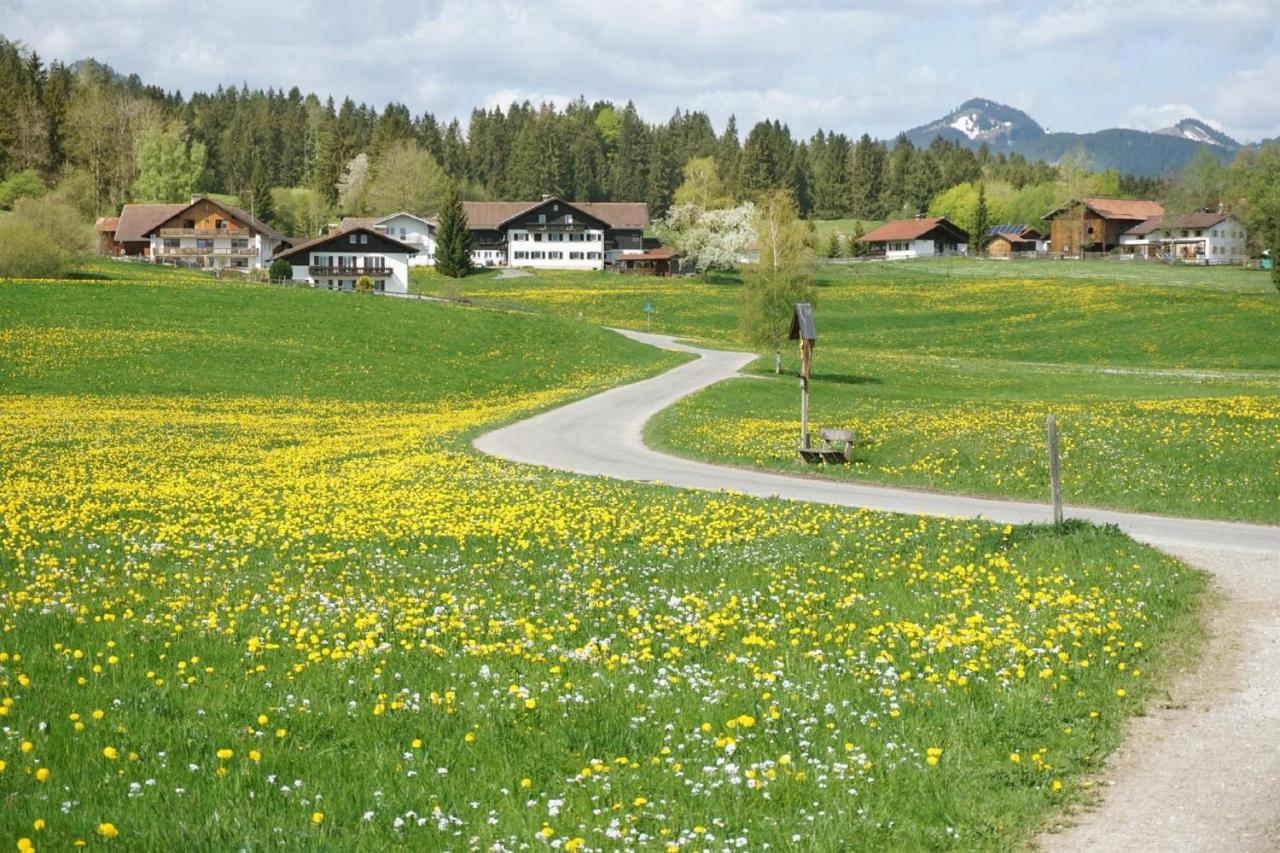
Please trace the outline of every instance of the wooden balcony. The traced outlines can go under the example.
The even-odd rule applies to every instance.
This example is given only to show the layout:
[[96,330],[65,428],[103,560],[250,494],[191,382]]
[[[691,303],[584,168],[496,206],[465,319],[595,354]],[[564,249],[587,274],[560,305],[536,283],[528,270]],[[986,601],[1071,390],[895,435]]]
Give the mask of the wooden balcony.
[[227,256],[234,257],[256,257],[258,253],[257,249],[250,247],[239,248],[223,247],[160,247],[155,250],[155,257]]
[[317,266],[313,265],[308,268],[310,276],[322,276],[353,277],[368,276],[372,278],[380,278],[392,276],[393,270],[388,267],[361,267],[339,266]]
[[208,228],[160,228],[159,237],[228,237],[247,238],[252,236],[252,232],[247,229],[231,228],[224,229]]

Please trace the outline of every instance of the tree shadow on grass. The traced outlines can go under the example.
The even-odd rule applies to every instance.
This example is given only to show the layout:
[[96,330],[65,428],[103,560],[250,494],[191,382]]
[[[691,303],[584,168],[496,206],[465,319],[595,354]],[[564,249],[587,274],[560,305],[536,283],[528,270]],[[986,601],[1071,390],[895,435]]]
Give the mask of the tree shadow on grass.
[[883,380],[878,377],[861,375],[826,373],[810,373],[811,381],[837,384],[856,385],[883,385]]

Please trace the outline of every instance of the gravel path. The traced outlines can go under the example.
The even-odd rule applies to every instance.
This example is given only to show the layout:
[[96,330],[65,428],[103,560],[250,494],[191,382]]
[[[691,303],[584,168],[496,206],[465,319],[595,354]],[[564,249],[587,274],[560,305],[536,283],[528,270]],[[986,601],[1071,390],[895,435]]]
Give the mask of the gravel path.
[[[1068,516],[1116,524],[1137,539],[1159,546],[1214,576],[1217,591],[1208,626],[1210,638],[1203,657],[1175,676],[1167,701],[1154,703],[1146,717],[1137,718],[1124,745],[1114,754],[1100,781],[1101,800],[1093,810],[1063,819],[1063,826],[1041,836],[1041,846],[1057,851],[1280,851],[1280,527],[1185,519],[1068,506]],[[697,390],[733,376],[756,357],[752,354],[698,349],[665,336],[618,330],[629,338],[658,347],[698,354],[699,358],[650,379],[612,389],[480,436],[475,448],[501,458],[588,475],[908,513],[983,518],[1002,523],[1048,522],[1051,509],[1037,503],[983,499],[745,470],[682,459],[648,449],[641,440],[644,424],[656,413]]]

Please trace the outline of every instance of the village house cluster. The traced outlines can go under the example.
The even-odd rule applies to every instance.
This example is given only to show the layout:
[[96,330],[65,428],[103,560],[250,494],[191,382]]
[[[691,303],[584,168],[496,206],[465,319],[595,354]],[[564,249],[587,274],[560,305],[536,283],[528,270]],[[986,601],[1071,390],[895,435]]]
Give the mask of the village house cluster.
[[[437,220],[403,211],[379,218],[348,217],[313,239],[287,238],[242,209],[199,195],[186,204],[126,204],[120,217],[97,220],[99,252],[206,269],[263,269],[279,258],[290,262],[295,280],[338,289],[353,289],[359,277],[369,276],[378,292],[407,293],[409,267],[435,264]],[[643,237],[650,221],[646,203],[575,203],[552,197],[526,202],[463,202],[472,239],[472,262],[478,266],[508,266],[547,269],[616,270],[663,276],[672,271],[673,252]]]
[[[195,196],[186,204],[127,204],[119,216],[97,220],[99,253],[212,270],[258,270],[281,258],[292,266],[293,280],[336,289],[353,290],[361,276],[370,278],[379,292],[407,294],[410,267],[435,264],[437,220],[403,211],[380,217],[347,217],[315,238],[288,238],[242,209],[205,196]],[[463,203],[472,239],[472,261],[477,267],[604,270],[666,276],[677,268],[673,251],[643,236],[651,221],[645,203],[579,203],[545,196],[537,201]],[[1087,196],[1047,212],[1048,235],[1022,225],[993,225],[988,236],[987,256],[1001,258],[1033,255],[1115,251],[1123,256],[1209,264],[1238,263],[1246,259],[1247,230],[1240,220],[1224,212],[1168,217],[1158,202]],[[889,260],[967,255],[971,236],[944,216],[889,221],[859,239],[875,254]]]
[[[1121,257],[1170,260],[1192,263],[1215,264],[1241,263],[1247,259],[1247,230],[1242,221],[1227,212],[1202,212],[1179,216],[1166,216],[1163,205],[1153,201],[1093,196],[1072,200],[1043,215],[1049,226],[1049,235],[1023,225],[994,225],[988,233],[987,256],[999,258],[1051,254],[1066,256],[1117,251]],[[888,260],[967,254],[971,235],[944,217],[922,218],[890,221],[859,239]]]

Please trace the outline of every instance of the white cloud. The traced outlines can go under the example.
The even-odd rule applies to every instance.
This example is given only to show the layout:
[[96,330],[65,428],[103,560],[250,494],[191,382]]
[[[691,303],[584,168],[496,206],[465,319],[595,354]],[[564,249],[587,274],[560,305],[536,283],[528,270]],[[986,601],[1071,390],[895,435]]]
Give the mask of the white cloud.
[[1259,67],[1238,72],[1228,77],[1222,85],[1217,88],[1214,103],[1215,110],[1228,126],[1239,129],[1249,136],[1271,136],[1280,135],[1280,54],[1275,54],[1266,59]]
[[[973,95],[1009,102],[1048,124],[1091,130],[1122,122],[1146,127],[1185,105],[1196,104],[1231,128],[1280,124],[1274,63],[1266,43],[1277,38],[1280,4],[1271,0],[1219,0],[1208,13],[1193,0],[1058,0],[1052,5],[966,0],[944,5],[928,0],[656,0],[642,5],[621,0],[472,0],[366,0],[343,10],[323,0],[222,0],[216,13],[191,14],[190,8],[157,0],[0,0],[0,25],[7,37],[24,39],[49,60],[94,57],[154,84],[188,93],[221,85],[289,88],[381,106],[392,99],[442,119],[467,118],[473,106],[506,104],[515,98],[562,103],[581,94],[589,99],[633,100],[649,120],[665,120],[676,107],[706,110],[718,127],[734,112],[743,131],[760,118],[779,118],[801,136],[823,128],[884,137],[931,120]],[[1214,94],[1213,81],[1227,79],[1233,91]]]

